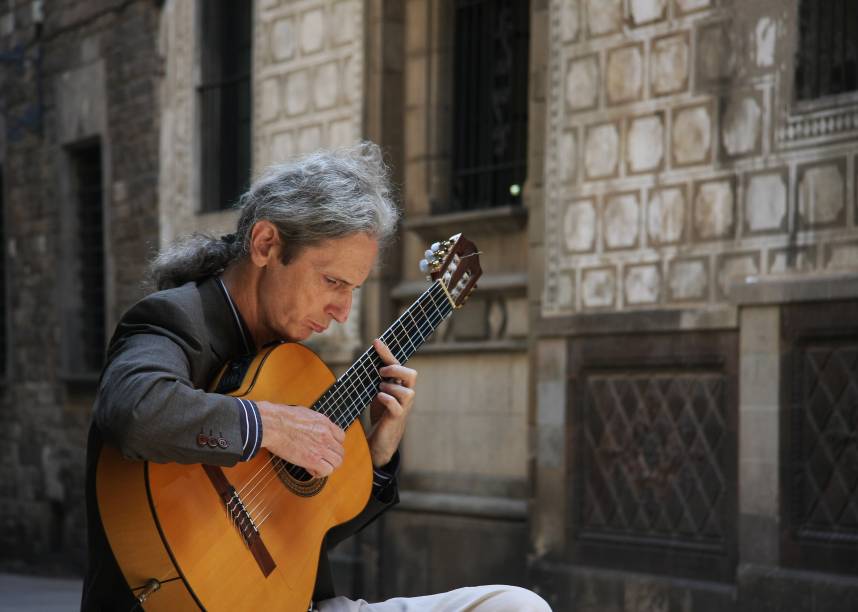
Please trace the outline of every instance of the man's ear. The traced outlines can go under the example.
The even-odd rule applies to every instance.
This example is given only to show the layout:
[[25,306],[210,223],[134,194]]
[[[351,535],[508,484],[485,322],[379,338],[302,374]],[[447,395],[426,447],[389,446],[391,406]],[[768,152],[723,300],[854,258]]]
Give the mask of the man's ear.
[[264,267],[274,259],[279,258],[280,254],[280,238],[279,233],[276,228],[270,221],[263,220],[255,223],[251,231],[250,249],[250,256],[253,263],[259,267]]

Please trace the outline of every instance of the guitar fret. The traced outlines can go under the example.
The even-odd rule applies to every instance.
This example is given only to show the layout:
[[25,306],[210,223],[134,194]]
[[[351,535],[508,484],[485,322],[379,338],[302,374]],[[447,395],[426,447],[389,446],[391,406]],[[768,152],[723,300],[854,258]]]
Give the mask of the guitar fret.
[[[371,346],[333,385],[326,390],[314,404],[313,408],[329,417],[342,428],[348,427],[359,415],[377,392],[381,379],[377,369],[384,364],[379,356]],[[382,341],[390,348],[391,352],[400,363],[405,363],[417,350],[452,311],[452,307],[444,295],[441,283],[437,281],[414,302],[403,313],[381,336]]]

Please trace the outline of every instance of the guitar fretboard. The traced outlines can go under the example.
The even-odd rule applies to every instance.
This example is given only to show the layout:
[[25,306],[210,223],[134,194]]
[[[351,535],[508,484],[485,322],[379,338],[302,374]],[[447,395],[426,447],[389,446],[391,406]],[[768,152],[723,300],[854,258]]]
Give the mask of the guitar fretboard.
[[[357,418],[378,392],[381,378],[377,370],[385,364],[371,345],[337,381],[323,393],[311,408],[327,416],[344,430]],[[403,365],[431,335],[444,319],[450,315],[453,308],[440,281],[435,281],[381,336],[381,340],[388,346],[396,359]]]

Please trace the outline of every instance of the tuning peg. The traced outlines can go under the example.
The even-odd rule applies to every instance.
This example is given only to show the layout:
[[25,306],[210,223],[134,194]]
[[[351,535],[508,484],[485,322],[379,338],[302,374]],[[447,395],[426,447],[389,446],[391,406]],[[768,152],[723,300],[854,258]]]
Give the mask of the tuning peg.
[[428,260],[432,259],[434,257],[435,253],[432,249],[427,249],[424,254],[425,259]]
[[430,266],[429,262],[425,259],[421,259],[419,263],[419,268],[422,273],[427,274],[429,273]]
[[440,243],[438,242],[434,242],[430,247],[431,251],[433,252],[437,252],[441,247]]

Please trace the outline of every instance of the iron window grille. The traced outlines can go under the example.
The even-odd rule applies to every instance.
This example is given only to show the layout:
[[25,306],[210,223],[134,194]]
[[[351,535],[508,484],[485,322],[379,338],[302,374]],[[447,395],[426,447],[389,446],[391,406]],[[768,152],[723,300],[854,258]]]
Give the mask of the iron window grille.
[[798,23],[799,37],[795,76],[795,89],[797,101],[805,101],[858,90],[858,4],[853,0],[801,0],[799,4],[799,16]]
[[453,139],[451,203],[452,210],[465,210],[519,204],[527,167],[527,101],[529,29],[529,2],[520,0],[457,0],[455,22],[454,130]]
[[71,322],[69,367],[77,374],[95,374],[102,368],[105,350],[105,285],[102,170],[101,144],[95,143],[72,150],[70,154],[75,204],[74,235],[75,243],[74,280],[76,296],[72,298],[75,303],[75,315]]
[[229,0],[206,0],[199,3],[201,18],[201,84],[198,88],[201,143],[201,210],[205,212],[223,210],[233,206],[249,183],[251,166],[251,85],[250,80],[252,48],[252,2]]

